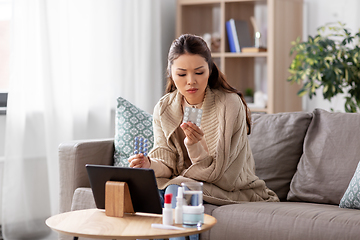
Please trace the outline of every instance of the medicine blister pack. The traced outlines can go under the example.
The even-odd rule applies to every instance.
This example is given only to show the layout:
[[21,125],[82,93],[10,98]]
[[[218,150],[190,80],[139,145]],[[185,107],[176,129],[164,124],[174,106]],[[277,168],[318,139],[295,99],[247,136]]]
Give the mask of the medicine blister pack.
[[201,119],[203,111],[202,109],[187,107],[185,107],[184,113],[183,122],[189,122],[189,121],[195,124],[199,127],[200,127]]
[[135,137],[134,140],[134,154],[138,154],[143,153],[144,156],[147,156],[148,150],[148,140],[144,138],[140,137]]

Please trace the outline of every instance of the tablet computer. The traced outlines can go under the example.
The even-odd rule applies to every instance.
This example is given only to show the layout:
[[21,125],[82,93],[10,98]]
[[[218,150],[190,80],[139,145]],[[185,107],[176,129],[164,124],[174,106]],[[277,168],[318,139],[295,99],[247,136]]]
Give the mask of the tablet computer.
[[161,203],[154,172],[152,169],[132,168],[111,166],[107,165],[97,165],[87,164],[86,168],[97,208],[101,209],[105,209],[105,185],[107,181],[115,181],[126,182],[128,185],[134,210],[136,212],[152,213],[161,214],[162,210]]

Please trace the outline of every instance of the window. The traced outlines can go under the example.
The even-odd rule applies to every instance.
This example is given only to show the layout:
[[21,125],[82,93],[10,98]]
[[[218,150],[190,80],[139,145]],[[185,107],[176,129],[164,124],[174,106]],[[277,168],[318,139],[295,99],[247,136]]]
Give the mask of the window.
[[11,22],[12,8],[12,4],[11,0],[0,0],[0,114],[6,114],[7,99],[10,75],[10,30]]

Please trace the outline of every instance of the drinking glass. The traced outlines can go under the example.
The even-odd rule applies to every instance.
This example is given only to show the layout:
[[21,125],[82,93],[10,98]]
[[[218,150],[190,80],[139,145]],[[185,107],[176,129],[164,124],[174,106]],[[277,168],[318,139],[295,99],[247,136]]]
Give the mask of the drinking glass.
[[188,182],[186,183],[182,183],[183,193],[183,226],[186,227],[201,227],[204,221],[204,217],[203,194],[203,183],[201,182]]

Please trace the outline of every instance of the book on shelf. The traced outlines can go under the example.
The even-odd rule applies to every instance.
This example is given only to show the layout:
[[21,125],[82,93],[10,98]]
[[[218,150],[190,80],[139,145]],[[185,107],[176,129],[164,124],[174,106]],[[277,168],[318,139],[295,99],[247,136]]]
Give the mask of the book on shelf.
[[242,47],[242,52],[247,53],[251,53],[262,52],[266,52],[267,50],[266,48],[260,47],[244,47],[243,49]]
[[237,40],[241,53],[242,51],[242,49],[246,47],[251,47],[253,46],[253,42],[251,39],[248,22],[244,20],[234,20],[236,30]]
[[242,51],[240,50],[245,47],[249,47],[253,46],[250,35],[250,33],[247,21],[243,20],[238,20],[230,19],[230,20],[226,22],[226,27],[229,43],[230,52],[234,52],[238,53]]
[[230,53],[231,52],[236,52],[236,49],[234,39],[234,30],[235,28],[233,26],[233,19],[228,20],[230,21],[226,21],[226,27],[229,44]]

